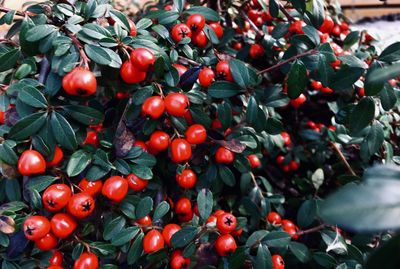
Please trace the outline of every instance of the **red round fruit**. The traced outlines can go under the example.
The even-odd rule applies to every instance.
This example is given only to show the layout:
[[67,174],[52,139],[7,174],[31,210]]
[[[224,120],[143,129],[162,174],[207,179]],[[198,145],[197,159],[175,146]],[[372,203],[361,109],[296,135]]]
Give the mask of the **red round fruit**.
[[282,131],[281,134],[281,136],[283,140],[285,146],[290,146],[291,144],[291,138],[289,134],[290,133],[288,133],[284,131]]
[[272,261],[273,269],[283,269],[285,268],[285,264],[283,259],[279,254],[278,256],[277,254],[272,256]]
[[191,144],[200,144],[205,142],[207,138],[207,132],[204,126],[200,124],[196,124],[192,125],[186,130],[185,135],[187,141]]
[[44,173],[46,169],[46,162],[42,155],[37,151],[35,150],[25,150],[21,155],[18,161],[18,170],[21,175],[25,176],[29,176],[31,175]]
[[89,181],[85,178],[81,180],[78,186],[79,186],[82,191],[88,193],[90,196],[95,197],[99,192],[100,194],[103,184],[104,183],[100,180],[93,181]]
[[199,82],[202,87],[208,88],[212,83],[214,81],[215,75],[214,71],[212,69],[205,67],[199,73]]
[[127,180],[120,176],[110,176],[104,183],[102,189],[102,195],[106,197],[114,202],[121,202],[126,196],[128,192],[129,185]]
[[63,261],[63,254],[59,251],[54,251],[53,254],[49,260],[50,265],[59,266],[61,266]]
[[32,240],[34,241],[38,240],[43,237],[50,232],[50,223],[46,217],[42,216],[29,216],[25,221],[23,227],[23,229],[25,236],[28,240]]
[[188,268],[188,267],[190,264],[190,260],[189,258],[185,258],[182,253],[182,250],[174,250],[171,255],[170,260],[170,265],[171,269],[183,269]]
[[177,63],[171,65],[177,70],[180,77],[188,70],[186,67],[180,64],[175,64]]
[[66,238],[72,234],[77,227],[77,223],[70,215],[63,213],[56,213],[52,218],[50,222],[51,224],[51,230],[53,234],[59,238],[63,239]]
[[223,28],[220,23],[216,22],[212,22],[208,24],[214,31],[217,37],[220,39],[222,38],[224,32]]
[[5,122],[5,112],[1,111],[0,112],[0,125],[4,124]]
[[327,87],[323,87],[321,90],[322,93],[325,93],[330,94],[334,92],[331,88]]
[[186,21],[186,25],[189,26],[189,27],[193,33],[201,31],[204,28],[206,21],[204,16],[200,14],[193,14],[189,16]]
[[150,216],[148,215],[145,216],[145,217],[138,219],[135,221],[138,225],[145,226],[150,226],[152,224],[152,220]]
[[59,146],[58,148],[57,144],[55,147],[54,154],[52,159],[46,163],[47,167],[51,167],[56,166],[60,163],[63,158],[63,152]]
[[50,266],[45,269],[64,269],[62,266],[58,265],[50,265]]
[[230,253],[234,253],[236,251],[237,247],[237,245],[235,239],[229,234],[223,234],[225,235],[220,235],[215,242],[215,248],[217,252],[220,256],[226,256]]
[[154,131],[150,137],[149,142],[149,146],[153,149],[159,151],[167,150],[170,142],[170,136],[166,133],[162,131],[157,131],[159,130],[155,131]]
[[181,174],[177,174],[176,176],[176,180],[179,186],[185,189],[189,189],[194,187],[197,181],[197,176],[194,171],[193,171],[190,169],[184,169]]
[[44,192],[42,196],[43,205],[45,209],[51,212],[56,212],[60,210],[65,207],[68,203],[71,197],[72,193],[70,187],[65,184],[53,184],[48,187]]
[[291,106],[292,106],[297,109],[298,108],[304,103],[305,103],[307,99],[305,95],[304,94],[300,94],[300,96],[295,99],[292,99],[290,102]]
[[305,24],[303,21],[296,21],[292,22],[289,28],[289,32],[293,34],[304,34],[304,32],[302,28]]
[[138,177],[134,174],[129,174],[127,177],[128,184],[129,188],[133,190],[138,192],[143,190],[148,184],[148,180],[144,180]]
[[228,81],[233,81],[233,79],[232,74],[229,65],[230,64],[226,61],[219,61],[216,66],[216,74],[218,78],[220,78],[224,79]]
[[217,163],[229,164],[233,162],[234,160],[234,153],[231,151],[223,147],[219,147],[221,148],[218,148],[215,154],[215,159]]
[[261,162],[257,155],[253,154],[249,155],[248,154],[247,158],[250,164],[251,168],[257,168],[261,166]]
[[327,34],[331,33],[332,30],[334,26],[334,22],[330,16],[326,16],[322,25],[320,26],[319,31],[321,31],[323,33],[329,33]]
[[276,160],[277,164],[282,165],[285,159],[285,157],[281,155],[277,156]]
[[292,228],[295,228],[296,226],[292,221],[285,219],[283,220],[282,221],[282,226],[284,230]]
[[267,221],[272,224],[275,225],[280,225],[282,221],[281,218],[281,216],[276,212],[270,212],[267,216]]
[[171,246],[171,242],[170,242],[173,235],[180,230],[181,230],[181,226],[180,226],[177,224],[176,224],[170,223],[172,224],[168,224],[163,228],[162,235],[166,244],[169,246]]
[[75,262],[74,265],[74,269],[98,269],[99,265],[99,260],[97,256],[95,254],[87,252],[83,252]]
[[57,245],[58,241],[56,237],[53,234],[49,233],[43,237],[35,241],[35,244],[38,249],[44,251],[48,251],[54,249]]
[[154,119],[157,119],[164,113],[165,109],[165,104],[163,99],[159,96],[153,96],[148,98],[147,98],[142,105],[142,111],[144,114],[149,116]]
[[204,31],[199,31],[201,32],[197,32],[193,33],[191,40],[193,44],[200,48],[204,48],[206,47],[208,43],[208,39]]
[[70,214],[79,219],[84,218],[90,215],[93,211],[95,207],[95,202],[93,198],[87,193],[81,192],[83,193],[74,194],[69,201],[67,209]]
[[236,217],[233,215],[229,213],[225,213],[218,216],[217,217],[217,222],[216,224],[218,229],[221,234],[227,234],[232,232],[236,229],[237,223]]
[[185,197],[181,197],[176,203],[175,208],[175,212],[178,216],[179,220],[183,222],[186,222],[191,220],[193,216],[193,213],[191,201],[187,198]]
[[137,67],[130,61],[125,61],[122,65],[120,69],[120,75],[122,79],[125,83],[132,84],[140,83],[146,79],[147,73],[141,70]]
[[292,160],[289,164],[291,170],[294,171],[298,170],[299,168],[299,163],[294,160]]
[[191,158],[192,154],[192,150],[190,145],[187,141],[187,140],[180,138],[175,138],[171,143],[171,155],[172,161],[176,162],[177,163],[186,162]]
[[130,55],[130,60],[133,65],[138,69],[145,72],[154,64],[156,59],[154,54],[153,53],[153,52],[148,49],[144,48],[136,48]]
[[140,147],[143,151],[147,152],[147,150],[148,150],[146,145],[145,142],[138,140],[137,139],[133,145],[135,147]]
[[186,94],[180,93],[171,93],[166,96],[164,100],[165,106],[166,111],[171,115],[175,116],[180,117],[184,116],[188,108],[189,104],[189,99]]
[[338,25],[334,25],[334,26],[331,32],[334,36],[340,36],[341,32],[340,26]]
[[90,144],[88,145],[98,146],[99,142],[98,136],[96,131],[89,131],[88,130],[87,135],[83,143],[83,145],[87,145]]
[[174,26],[171,31],[171,35],[173,40],[178,43],[179,42],[186,37],[187,37],[191,38],[192,34],[190,27],[183,23],[179,23]]
[[320,90],[323,86],[321,82],[319,81],[313,80],[311,83],[311,85],[312,89],[316,90]]
[[87,69],[82,67],[76,67],[71,71],[63,77],[62,86],[66,93],[71,95],[82,96],[89,96],[95,93],[97,88],[97,81],[94,73]]
[[147,254],[156,252],[161,249],[164,248],[164,239],[161,233],[157,230],[153,229],[154,230],[151,230],[144,236],[142,244],[143,244],[143,249],[145,254],[146,253]]
[[256,59],[257,59],[263,56],[265,52],[265,50],[263,46],[259,44],[254,44],[250,46],[249,54],[251,58]]

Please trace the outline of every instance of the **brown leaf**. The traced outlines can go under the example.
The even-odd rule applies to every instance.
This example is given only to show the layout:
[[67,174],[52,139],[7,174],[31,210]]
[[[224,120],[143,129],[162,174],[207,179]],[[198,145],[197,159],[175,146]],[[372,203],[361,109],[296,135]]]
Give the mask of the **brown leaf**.
[[233,152],[237,153],[241,153],[245,150],[246,146],[243,144],[237,139],[232,139],[228,141],[222,140],[214,140],[215,143],[219,144],[227,149],[228,149]]
[[5,163],[0,162],[0,173],[6,178],[16,178],[17,176],[17,172],[15,168],[15,167],[9,165]]
[[116,156],[118,157],[122,157],[126,155],[131,149],[135,141],[135,138],[133,134],[126,126],[125,122],[123,121],[122,120],[117,129],[116,134],[114,141],[114,145],[116,152]]
[[15,229],[15,220],[8,216],[0,215],[0,232],[4,233],[5,234],[9,234],[14,233]]

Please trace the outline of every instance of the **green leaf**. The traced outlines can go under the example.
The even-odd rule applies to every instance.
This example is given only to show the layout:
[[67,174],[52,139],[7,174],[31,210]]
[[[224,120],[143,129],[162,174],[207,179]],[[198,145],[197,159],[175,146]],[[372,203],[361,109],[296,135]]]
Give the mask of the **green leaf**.
[[72,118],[81,123],[87,125],[95,125],[103,122],[104,118],[104,117],[103,113],[93,108],[87,106],[73,105],[67,105],[69,106],[64,106],[63,108]]
[[139,30],[144,30],[151,26],[153,24],[152,20],[151,20],[147,18],[143,18],[139,20],[136,24],[136,28]]
[[88,57],[92,60],[98,64],[103,65],[107,65],[111,64],[112,60],[109,54],[106,49],[96,45],[86,44],[85,43],[84,49]]
[[296,242],[290,242],[289,245],[289,249],[300,262],[305,263],[309,261],[311,254],[310,256],[310,252],[306,245]]
[[274,0],[269,0],[269,11],[272,17],[277,18],[279,14],[279,8],[278,3]]
[[350,115],[349,121],[350,127],[349,125],[350,132],[354,134],[359,132],[370,124],[374,118],[375,114],[375,104],[373,99],[369,97],[364,97],[364,98],[360,100],[360,101],[352,111]]
[[183,9],[185,4],[185,0],[174,0],[173,3],[175,8],[177,8],[178,12],[182,12]]
[[223,165],[219,165],[219,176],[225,184],[231,187],[235,186],[236,181],[233,172],[227,166]]
[[74,152],[69,160],[66,170],[67,174],[71,177],[75,176],[79,174],[89,165],[92,160],[92,159],[91,155],[83,150],[79,150],[75,152]]
[[17,140],[23,140],[36,133],[41,129],[45,122],[47,117],[47,112],[39,112],[27,116],[18,121],[10,130],[9,133],[10,138]]
[[8,70],[12,68],[16,65],[17,61],[20,56],[20,50],[18,49],[13,49],[4,54],[0,56],[0,72],[3,72]]
[[250,248],[251,247],[252,247],[257,243],[262,241],[266,236],[269,232],[266,230],[260,230],[253,232],[248,238],[245,245]]
[[229,128],[231,126],[232,122],[232,108],[229,102],[223,102],[219,104],[218,105],[217,109],[218,115],[218,119],[221,123],[222,129],[225,130]]
[[127,17],[121,12],[117,10],[113,9],[111,10],[110,11],[110,15],[113,20],[118,24],[125,29],[125,30],[130,31],[130,26]]
[[118,217],[110,221],[104,226],[103,237],[106,240],[110,240],[115,237],[115,235],[119,233],[124,227],[126,223],[126,219],[121,216]]
[[229,65],[231,72],[235,82],[242,88],[245,89],[250,86],[251,86],[251,81],[250,76],[249,69],[244,62],[241,61],[236,59],[232,59],[231,61],[230,59]]
[[133,173],[139,177],[139,178],[143,179],[147,179],[147,180],[152,178],[153,176],[152,170],[149,167],[141,165],[132,165],[131,167],[132,173]]
[[18,160],[18,156],[17,155],[7,141],[0,144],[0,159],[6,163],[12,165],[13,165],[17,164]]
[[399,61],[400,59],[400,42],[395,42],[397,43],[394,43],[384,49],[378,58],[378,60],[390,63],[393,62]]
[[307,200],[303,202],[303,203],[300,207],[297,214],[297,224],[301,227],[306,227],[310,226],[315,219],[317,211],[317,204],[315,200]]
[[102,256],[108,257],[116,252],[116,248],[112,245],[108,243],[104,242],[92,242],[91,244],[90,242],[90,247],[93,251],[95,253],[98,255],[100,254]]
[[185,12],[191,15],[194,14],[200,14],[204,16],[207,21],[213,21],[217,22],[220,21],[220,17],[218,13],[212,9],[206,7],[200,6],[193,6]]
[[251,125],[255,125],[258,120],[258,105],[256,100],[252,95],[249,99],[247,106],[246,113],[246,121]]
[[139,219],[144,217],[150,213],[153,209],[153,201],[151,197],[147,196],[143,198],[142,198],[137,205],[135,211],[136,218],[138,218]]
[[267,246],[260,244],[257,250],[257,255],[255,260],[254,261],[254,268],[257,269],[272,269],[273,267],[272,263],[271,254]]
[[113,236],[111,240],[112,245],[117,246],[121,246],[127,243],[133,239],[139,232],[141,229],[141,228],[137,226],[133,226],[125,229],[123,229]]
[[163,13],[163,15],[158,18],[158,23],[163,25],[167,25],[172,23],[176,21],[179,17],[179,13],[175,11],[167,11]]
[[170,206],[168,202],[164,201],[157,205],[157,206],[155,210],[154,209],[153,218],[153,222],[155,222],[163,217],[167,214],[170,209]]
[[[365,138],[366,148],[368,155],[368,156],[372,156],[374,154],[381,148],[384,141],[384,133],[382,125],[379,123],[376,123],[372,124],[366,137]],[[362,151],[363,149],[363,145],[365,144],[362,144]]]
[[360,32],[358,31],[351,31],[346,37],[343,42],[343,48],[346,50],[350,48],[353,45],[357,43],[360,37]]
[[281,231],[274,231],[267,234],[262,241],[270,247],[283,248],[287,247],[291,240],[291,238],[289,234],[285,232]]
[[344,66],[343,65],[340,69],[331,79],[330,87],[334,90],[341,91],[351,88],[352,88],[353,84],[357,81],[364,72],[364,68],[359,68]]
[[213,207],[213,195],[211,191],[206,189],[202,189],[198,194],[197,196],[197,200],[198,208],[200,215],[203,220],[207,220],[207,218],[211,215]]
[[373,83],[382,83],[394,78],[398,77],[400,74],[400,63],[397,63],[392,65],[383,67],[384,68],[378,68],[371,71],[370,76],[370,81]]
[[240,88],[237,84],[231,82],[225,81],[215,81],[208,89],[208,95],[214,98],[219,98],[223,99],[224,98],[228,98],[236,95],[240,93],[241,89]]
[[321,216],[326,222],[357,231],[376,231],[392,229],[398,229],[400,226],[400,220],[398,217],[400,213],[400,182],[397,178],[387,179],[377,178],[374,174],[369,174],[368,181],[358,185],[352,183],[348,184],[322,202],[320,213]]
[[304,65],[301,61],[295,61],[292,66],[289,72],[288,77],[287,83],[288,87],[288,94],[289,98],[294,99],[298,97],[304,90],[308,82],[307,71],[306,67]]
[[386,83],[382,90],[379,94],[380,99],[381,103],[382,106],[385,111],[388,111],[394,107],[397,101],[397,97],[392,87],[387,84]]
[[374,61],[368,70],[365,76],[364,86],[365,94],[368,96],[373,96],[377,94],[384,88],[385,80],[379,81],[375,80],[373,72],[375,70],[381,70],[382,66],[376,62]]
[[43,39],[48,36],[52,33],[56,31],[56,30],[55,26],[46,24],[44,25],[39,25],[32,27],[34,28],[29,29],[26,36],[26,40],[30,42],[34,42]]
[[54,137],[59,144],[63,147],[70,150],[74,150],[77,146],[77,142],[76,140],[75,133],[68,121],[60,114],[57,112],[53,112],[51,115],[50,122],[52,129]]
[[26,104],[36,108],[47,108],[47,101],[43,94],[40,91],[33,87],[29,86],[26,86],[19,92],[18,97],[19,99]]
[[134,264],[141,256],[143,252],[142,242],[143,240],[144,234],[142,233],[140,233],[134,241],[129,250],[127,257],[127,263],[130,264]]
[[57,178],[52,176],[38,176],[34,177],[31,177],[27,183],[26,187],[29,189],[38,191],[39,192],[43,191],[55,181],[57,180]]
[[174,67],[169,70],[169,71],[165,73],[164,78],[167,84],[172,87],[176,86],[179,82],[180,76],[179,78],[179,74],[176,68]]
[[198,228],[191,226],[185,226],[179,231],[174,234],[171,239],[171,245],[175,248],[180,248],[184,247],[192,241],[196,236],[198,232]]
[[6,196],[8,197],[9,201],[20,201],[21,199],[21,187],[18,180],[16,179],[5,179],[5,188]]

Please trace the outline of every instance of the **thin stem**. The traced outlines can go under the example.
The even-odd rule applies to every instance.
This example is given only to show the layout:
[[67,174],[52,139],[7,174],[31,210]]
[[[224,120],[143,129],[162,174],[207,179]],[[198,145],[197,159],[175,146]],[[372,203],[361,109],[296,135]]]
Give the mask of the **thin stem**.
[[82,63],[84,67],[88,69],[89,67],[89,65],[90,59],[89,59],[84,51],[84,49],[82,43],[78,40],[76,36],[72,34],[68,34],[68,35],[72,40],[72,41],[77,48],[78,48],[81,59],[81,65]]
[[263,195],[261,190],[257,182],[256,181],[254,174],[251,172],[250,171],[250,175],[253,182],[255,186],[256,188],[257,186],[258,192],[259,194],[262,199],[266,198],[263,196],[265,195]]
[[263,31],[262,31],[253,23],[254,22],[250,20],[246,13],[242,10],[241,9],[241,14],[242,16],[250,25],[257,34],[264,35]]
[[182,63],[186,64],[185,63],[193,64],[191,65],[197,66],[201,66],[201,64],[195,61],[188,58],[182,56],[178,56],[178,61],[179,59]]
[[285,16],[289,21],[294,21],[295,19],[290,15],[286,9],[282,4],[282,3],[278,1],[279,8],[280,10]]
[[18,46],[20,45],[16,42],[10,39],[2,38],[0,38],[0,43],[4,43],[9,44],[13,46]]
[[334,142],[330,141],[329,143],[335,151],[341,160],[348,170],[353,176],[357,176],[357,175],[352,168],[346,159],[339,147]]
[[296,233],[296,235],[302,235],[311,233],[319,231],[323,229],[329,225],[325,224],[322,224],[317,226],[306,230],[302,230]]
[[25,15],[28,15],[24,12],[18,11],[16,11],[12,9],[7,8],[3,6],[0,6],[0,12],[8,13],[10,11],[15,11],[15,15],[25,17]]
[[292,61],[302,57],[314,54],[318,53],[317,52],[318,51],[314,50],[315,49],[311,50],[298,54],[287,59],[278,63],[278,64],[272,66],[260,71],[257,73],[258,75],[266,73],[276,69]]

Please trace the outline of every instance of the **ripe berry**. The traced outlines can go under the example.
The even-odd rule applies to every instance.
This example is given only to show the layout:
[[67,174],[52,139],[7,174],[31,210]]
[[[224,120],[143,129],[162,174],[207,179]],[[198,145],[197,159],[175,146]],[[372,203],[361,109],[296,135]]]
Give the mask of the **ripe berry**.
[[188,25],[193,33],[198,32],[199,32],[204,28],[205,24],[205,18],[203,15],[199,14],[193,14],[189,16],[186,21],[186,25]]
[[248,154],[247,158],[250,164],[251,168],[257,168],[261,166],[261,164],[260,160],[257,155],[253,154],[249,155]]
[[189,258],[185,258],[182,253],[182,250],[174,250],[171,255],[170,259],[170,263],[171,269],[183,269],[188,268],[188,267],[190,264],[190,260]]
[[93,211],[95,207],[95,202],[93,198],[87,193],[81,192],[83,193],[74,194],[69,201],[68,206],[68,212],[73,216],[79,219],[84,218],[90,215]]
[[72,194],[70,187],[65,184],[53,184],[48,187],[44,192],[42,196],[43,206],[44,204],[45,209],[51,212],[56,212],[60,210],[65,207],[68,203]]
[[1,111],[0,112],[0,125],[3,125],[5,122],[5,112]]
[[141,70],[130,61],[128,60],[123,63],[120,69],[120,75],[122,79],[125,83],[132,84],[140,83],[146,79],[147,74],[146,72]]
[[130,54],[130,58],[131,62],[134,66],[140,70],[145,72],[148,71],[149,67],[153,65],[154,64],[156,59],[153,53],[153,52],[148,49],[144,48],[137,48]]
[[194,45],[200,48],[204,48],[206,47],[208,43],[208,39],[204,31],[199,31],[201,32],[197,32],[193,33],[191,40]]
[[97,88],[97,81],[95,75],[91,71],[86,69],[82,67],[75,67],[72,71],[65,75],[62,81],[62,86],[66,93],[71,95],[82,96],[89,96],[95,93]]
[[186,67],[180,64],[175,64],[177,63],[171,65],[177,70],[180,77],[188,70]]
[[47,167],[51,167],[56,166],[60,163],[63,158],[63,152],[59,146],[58,148],[57,144],[55,147],[54,154],[52,159],[46,163]]
[[284,131],[282,131],[281,134],[281,136],[283,140],[285,146],[290,146],[291,144],[291,138],[289,134],[290,133],[288,133]]
[[158,130],[154,132],[153,132],[149,140],[149,146],[153,149],[157,150],[158,151],[162,151],[168,149],[168,148],[170,141],[170,136],[166,133],[162,131],[158,131]]
[[331,33],[332,30],[334,26],[334,23],[331,17],[330,16],[326,16],[322,25],[320,26],[319,31],[321,31],[323,33],[329,33],[327,34]]
[[283,258],[279,255],[276,254],[271,257],[272,259],[273,269],[283,269],[285,268],[285,264]]
[[321,92],[325,93],[330,94],[334,92],[331,88],[327,87],[323,87],[321,90]]
[[138,192],[143,190],[148,184],[148,180],[144,180],[138,177],[134,174],[129,174],[127,177],[128,184],[129,188],[133,190]]
[[62,264],[63,258],[63,254],[59,251],[54,251],[52,256],[50,257],[49,262],[50,265],[59,266]]
[[295,99],[292,99],[290,102],[291,106],[292,106],[297,109],[298,108],[304,103],[305,103],[307,99],[305,95],[304,94],[300,94],[300,96]]
[[341,32],[340,26],[339,25],[335,25],[332,30],[331,33],[335,36],[340,36]]
[[281,224],[282,220],[281,221],[281,216],[276,212],[270,212],[267,216],[267,221],[272,224],[274,225],[278,225]]
[[187,129],[185,133],[186,140],[191,144],[200,144],[205,142],[207,138],[207,132],[204,126],[200,124],[194,124]]
[[69,236],[73,233],[77,226],[77,224],[75,220],[69,215],[64,213],[56,213],[52,218],[50,222],[51,224],[51,230],[53,234],[59,238],[63,239],[68,237]]
[[294,160],[292,160],[289,164],[291,170],[294,171],[298,170],[299,168],[299,164]]
[[177,224],[176,224],[170,223],[172,224],[167,224],[163,229],[162,233],[165,243],[169,246],[171,246],[171,242],[170,242],[173,235],[180,230],[181,230],[181,226],[180,226]]
[[40,174],[45,172],[46,168],[46,162],[44,158],[38,151],[34,150],[25,150],[21,155],[18,161],[18,170],[21,175],[25,176],[29,176],[35,174]]
[[201,70],[199,74],[199,82],[201,86],[207,88],[211,85],[214,80],[215,76],[214,71],[211,69],[206,67]]
[[289,32],[293,34],[304,34],[304,32],[302,28],[305,24],[303,21],[296,21],[292,22],[289,28]]
[[252,45],[251,46],[249,52],[250,57],[254,59],[257,59],[264,55],[265,51],[264,47],[262,45],[258,44],[254,44]]
[[314,90],[320,90],[323,86],[321,82],[319,81],[313,80],[311,83],[311,88]]
[[278,165],[282,165],[285,159],[285,157],[281,155],[279,155],[278,157],[277,155],[276,161]]
[[128,190],[128,184],[127,180],[120,176],[110,176],[104,183],[102,189],[102,195],[106,197],[114,202],[120,202],[126,197]]
[[237,245],[235,239],[229,234],[223,234],[225,235],[220,235],[215,242],[215,248],[217,252],[220,256],[226,256],[230,253],[234,253],[236,251],[237,247]]
[[173,40],[178,43],[179,42],[186,37],[187,37],[191,38],[192,34],[190,27],[185,24],[181,23],[179,23],[174,26],[171,31],[171,35]]
[[234,153],[231,151],[223,147],[219,147],[215,154],[215,159],[217,163],[229,164],[233,162],[234,160]]
[[145,142],[138,140],[137,139],[133,145],[135,147],[140,147],[143,151],[147,152],[147,150],[148,150],[146,145]]
[[185,139],[179,138],[175,138],[171,143],[171,157],[172,161],[177,162],[175,163],[185,162],[189,160],[191,158],[192,154],[192,150],[190,145]]
[[145,216],[145,217],[138,219],[135,221],[138,225],[145,226],[150,226],[152,224],[152,220],[150,216],[148,215]]
[[222,38],[224,32],[223,28],[220,23],[216,22],[212,22],[208,24],[214,31],[217,37],[220,39]]
[[228,81],[233,81],[233,79],[232,74],[229,65],[230,64],[226,61],[219,61],[216,66],[216,73],[218,78],[220,78],[224,79]]
[[185,189],[189,189],[194,187],[197,181],[197,176],[194,171],[193,171],[190,169],[184,169],[181,174],[177,174],[176,176],[176,180],[179,186]]
[[57,245],[58,241],[56,237],[53,234],[49,233],[43,237],[35,241],[35,244],[38,249],[44,251],[48,251],[54,249]]
[[94,181],[88,181],[86,178],[82,179],[78,185],[81,188],[82,192],[87,192],[90,196],[95,197],[99,192],[100,194],[103,184],[104,183],[100,180]]
[[164,100],[165,106],[166,111],[171,115],[179,117],[183,117],[186,112],[189,105],[189,99],[186,94],[180,93],[171,93],[166,96]]
[[177,214],[180,221],[185,222],[189,221],[192,219],[193,215],[192,205],[190,200],[188,198],[184,197],[182,198],[181,198],[176,202],[175,209],[175,213]]
[[145,254],[146,253],[147,254],[156,252],[161,249],[164,248],[164,239],[161,233],[157,230],[153,229],[154,230],[151,230],[144,236],[142,244],[143,244],[143,249]]
[[90,144],[88,145],[98,146],[99,142],[99,141],[98,137],[97,132],[93,131],[89,131],[88,130],[87,135],[83,143],[83,145],[87,145]]
[[99,262],[98,258],[95,254],[87,252],[83,252],[77,260],[75,261],[74,265],[74,269],[97,269],[99,266]]
[[165,104],[163,99],[159,96],[153,96],[148,98],[147,98],[142,105],[142,112],[146,115],[150,116],[153,119],[157,119],[164,113],[165,109]]
[[231,233],[232,232],[236,229],[237,223],[236,217],[233,215],[229,213],[224,213],[218,216],[217,217],[217,222],[216,224],[218,229],[220,233],[225,234]]
[[42,216],[29,216],[25,221],[23,227],[23,229],[25,236],[28,240],[32,240],[34,241],[38,240],[48,234],[50,230],[50,223],[46,217]]

